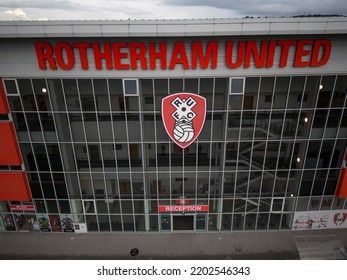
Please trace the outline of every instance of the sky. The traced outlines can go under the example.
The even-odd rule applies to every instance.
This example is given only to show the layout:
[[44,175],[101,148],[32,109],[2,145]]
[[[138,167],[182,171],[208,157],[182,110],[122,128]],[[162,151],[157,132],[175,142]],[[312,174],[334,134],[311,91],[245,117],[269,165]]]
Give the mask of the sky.
[[347,0],[234,0],[141,0],[137,1],[133,0],[0,0],[0,20],[91,20],[146,19],[172,19],[227,18],[242,18],[247,16],[256,17],[273,17],[315,14],[332,14],[347,15]]

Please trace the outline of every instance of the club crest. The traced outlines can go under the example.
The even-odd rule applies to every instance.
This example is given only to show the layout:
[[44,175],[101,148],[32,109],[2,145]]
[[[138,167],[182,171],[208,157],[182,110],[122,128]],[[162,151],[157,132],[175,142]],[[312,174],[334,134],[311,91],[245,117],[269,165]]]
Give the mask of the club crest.
[[164,126],[169,136],[176,144],[182,148],[185,148],[195,141],[202,129],[205,121],[206,113],[206,99],[199,95],[191,93],[177,93],[168,96],[162,99],[162,114]]

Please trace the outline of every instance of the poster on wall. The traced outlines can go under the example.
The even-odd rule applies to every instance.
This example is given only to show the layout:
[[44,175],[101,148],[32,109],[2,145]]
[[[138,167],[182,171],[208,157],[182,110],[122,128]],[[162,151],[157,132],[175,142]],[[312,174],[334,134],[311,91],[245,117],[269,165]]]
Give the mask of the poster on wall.
[[74,228],[74,224],[72,218],[72,216],[70,215],[61,215],[60,218],[61,218],[61,222],[62,228],[64,232],[75,232]]
[[347,210],[340,209],[342,210],[331,211],[330,214],[328,223],[328,227],[331,228],[347,228]]
[[9,231],[16,231],[16,227],[12,216],[11,214],[6,214],[8,215],[4,215],[4,225],[6,230]]
[[49,218],[51,226],[52,231],[55,232],[62,232],[62,229],[59,215],[50,215]]
[[78,233],[87,233],[87,227],[85,223],[76,223],[74,224],[75,232]]
[[50,224],[49,220],[48,215],[44,214],[37,214],[37,218],[41,232],[51,232]]
[[304,230],[319,229],[323,229],[328,227],[329,213],[331,212],[327,211],[313,211],[309,212],[296,212],[294,216],[292,228],[292,230]]

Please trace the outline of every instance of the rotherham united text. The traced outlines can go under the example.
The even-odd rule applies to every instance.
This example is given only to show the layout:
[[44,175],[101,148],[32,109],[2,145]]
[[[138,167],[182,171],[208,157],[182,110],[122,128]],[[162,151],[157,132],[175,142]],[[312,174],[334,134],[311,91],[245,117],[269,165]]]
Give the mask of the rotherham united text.
[[[35,44],[39,68],[43,70],[49,69],[54,70],[60,69],[65,70],[70,70],[76,67],[87,70],[91,67],[101,70],[154,70],[159,69],[164,70],[179,67],[186,69],[214,69],[218,67],[218,57],[223,56],[225,66],[231,69],[242,67],[247,68],[253,65],[258,68],[285,67],[289,66],[298,67],[317,67],[325,65],[329,60],[331,52],[331,41],[324,39],[318,40],[263,40],[258,42],[254,41],[237,41],[217,42],[213,41],[205,43],[198,41],[188,43],[176,42],[172,45],[165,42],[112,42],[99,43],[95,42],[77,42],[73,43],[61,42],[54,44],[46,42],[39,42]],[[225,53],[221,54],[222,49]]]

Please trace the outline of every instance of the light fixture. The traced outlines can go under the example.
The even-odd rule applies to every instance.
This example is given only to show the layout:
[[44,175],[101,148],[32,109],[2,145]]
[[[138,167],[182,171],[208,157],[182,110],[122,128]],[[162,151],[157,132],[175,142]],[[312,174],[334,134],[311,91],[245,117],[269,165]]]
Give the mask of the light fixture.
[[294,195],[292,194],[289,196],[294,197]]
[[45,93],[47,93],[47,89],[46,88],[42,88],[42,92]]
[[301,159],[299,157],[296,159],[299,164],[301,161]]
[[320,90],[323,89],[323,86],[322,83],[319,87]]
[[305,117],[304,120],[305,123],[309,122],[308,121],[308,117]]

